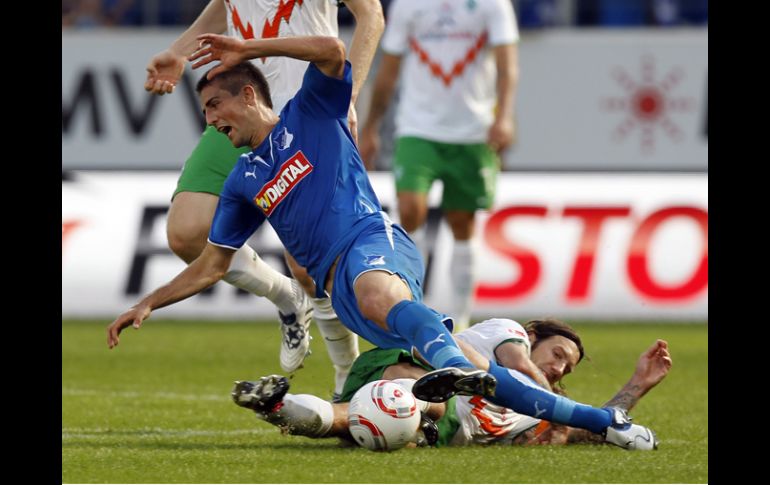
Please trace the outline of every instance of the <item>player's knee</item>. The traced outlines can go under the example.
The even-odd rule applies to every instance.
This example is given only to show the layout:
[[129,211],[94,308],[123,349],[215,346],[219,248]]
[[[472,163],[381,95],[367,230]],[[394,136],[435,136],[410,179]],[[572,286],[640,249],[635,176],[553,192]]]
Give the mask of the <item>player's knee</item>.
[[403,211],[400,215],[400,222],[403,228],[408,232],[413,232],[421,226],[424,222],[425,218],[420,215],[417,211]]
[[382,328],[387,329],[387,316],[393,307],[402,301],[412,299],[411,291],[405,282],[397,275],[382,271],[369,271],[360,275],[355,284],[354,290],[359,309],[364,317],[375,322]]
[[409,295],[396,295],[383,289],[384,290],[379,292],[375,291],[367,292],[357,296],[359,308],[364,317],[376,323],[383,329],[388,329],[387,318],[393,307],[401,301],[410,299]]
[[358,305],[363,316],[367,319],[375,322],[382,327],[386,321],[388,312],[390,307],[386,305],[381,296],[371,292],[364,292],[363,294],[357,295]]
[[385,291],[373,291],[363,292],[357,295],[358,304],[361,312],[364,317],[375,322],[383,328],[387,329],[387,318],[389,313],[396,304],[401,301],[410,299],[409,295],[397,294],[391,292]]
[[427,206],[421,198],[416,200],[411,197],[401,196],[399,197],[398,204],[400,224],[407,232],[413,232],[425,223],[427,216]]
[[475,225],[475,213],[470,211],[446,211],[445,217],[454,237],[454,239],[462,241],[471,239],[474,233]]
[[193,224],[169,224],[167,231],[168,244],[171,251],[186,262],[190,263],[199,256],[205,245],[208,231],[206,229]]

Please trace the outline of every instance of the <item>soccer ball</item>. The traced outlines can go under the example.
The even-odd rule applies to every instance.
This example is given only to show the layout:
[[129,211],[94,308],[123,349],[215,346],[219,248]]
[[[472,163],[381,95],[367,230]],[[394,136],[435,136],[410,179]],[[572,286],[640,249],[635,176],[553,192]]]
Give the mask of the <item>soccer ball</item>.
[[390,451],[404,447],[409,441],[414,441],[420,421],[420,414],[415,398],[412,393],[399,384],[386,380],[378,380],[367,384],[358,390],[350,402],[348,414],[349,430],[354,440],[361,446],[368,449],[378,451]]

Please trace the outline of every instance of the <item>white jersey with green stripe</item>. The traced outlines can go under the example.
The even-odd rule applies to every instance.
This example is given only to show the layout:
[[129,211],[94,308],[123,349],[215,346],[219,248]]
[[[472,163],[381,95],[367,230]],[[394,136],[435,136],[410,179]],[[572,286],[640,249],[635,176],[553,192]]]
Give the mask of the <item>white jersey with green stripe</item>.
[[382,38],[382,51],[401,58],[401,95],[396,115],[396,133],[398,137],[411,136],[447,143],[469,144],[486,142],[488,129],[493,123],[497,95],[495,47],[517,43],[519,35],[511,0],[393,0],[388,10],[386,29]]
[[[457,396],[456,411],[461,425],[449,444],[453,446],[459,446],[473,444],[509,443],[519,434],[537,425],[541,420],[517,413],[509,409],[493,404],[478,396]],[[455,338],[469,344],[487,359],[494,360],[497,347],[507,342],[516,342],[526,346],[528,356],[531,348],[527,333],[518,322],[508,319],[493,318],[479,323],[455,335]]]
[[[227,14],[227,35],[242,39],[263,39],[302,36],[338,36],[337,8],[337,0],[224,0]],[[264,74],[270,87],[274,112],[279,113],[287,102],[299,89],[309,62],[287,57],[269,57],[251,60]]]

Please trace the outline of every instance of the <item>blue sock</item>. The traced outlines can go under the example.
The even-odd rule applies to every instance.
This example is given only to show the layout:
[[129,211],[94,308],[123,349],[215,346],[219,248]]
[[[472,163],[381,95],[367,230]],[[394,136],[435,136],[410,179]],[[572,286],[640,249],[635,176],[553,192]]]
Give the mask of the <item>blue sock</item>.
[[387,315],[387,324],[392,331],[406,339],[411,345],[415,346],[422,356],[436,369],[447,367],[459,367],[470,368],[474,367],[464,355],[452,338],[451,334],[441,321],[437,313],[431,310],[423,304],[415,301],[403,300],[394,306]]
[[600,433],[612,423],[612,414],[608,409],[598,408],[578,403],[567,398],[550,392],[535,384],[533,380],[520,372],[502,367],[491,361],[489,372],[498,380],[495,396],[491,398],[485,397],[489,401],[511,409],[515,412],[547,420],[552,422],[590,430],[595,433]]

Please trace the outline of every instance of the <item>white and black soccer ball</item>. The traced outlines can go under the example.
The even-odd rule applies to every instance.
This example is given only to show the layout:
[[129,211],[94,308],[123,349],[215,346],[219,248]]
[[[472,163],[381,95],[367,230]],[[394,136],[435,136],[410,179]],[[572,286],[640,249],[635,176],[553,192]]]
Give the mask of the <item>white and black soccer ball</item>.
[[358,390],[350,402],[348,414],[349,430],[354,440],[361,446],[368,449],[378,451],[391,451],[404,447],[409,441],[415,441],[417,431],[420,421],[420,412],[415,398],[412,393],[401,385],[389,380],[378,380],[367,384]]

